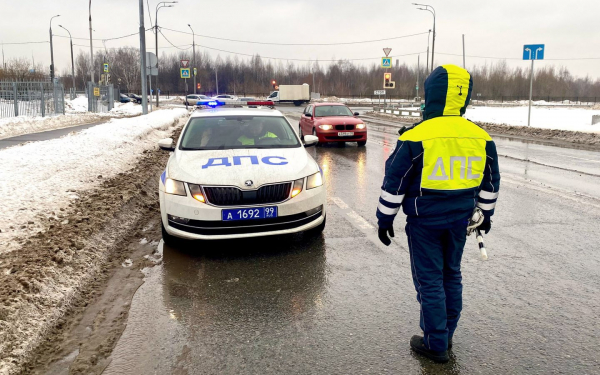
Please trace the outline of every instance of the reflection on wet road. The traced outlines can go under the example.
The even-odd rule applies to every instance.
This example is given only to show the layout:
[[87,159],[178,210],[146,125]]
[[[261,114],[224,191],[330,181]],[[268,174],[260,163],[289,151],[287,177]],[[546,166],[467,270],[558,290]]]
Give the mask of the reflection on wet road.
[[[599,373],[600,363],[596,352],[600,342],[599,314],[600,264],[598,221],[600,217],[600,202],[577,194],[569,187],[598,186],[599,178],[505,158],[500,161],[504,180],[492,231],[486,238],[490,260],[482,263],[474,238],[468,239],[463,262],[465,308],[454,341],[451,363],[439,365],[412,355],[407,343],[411,336],[418,333],[419,308],[410,276],[409,261],[403,233],[404,217],[400,214],[396,221],[396,238],[389,248],[377,243],[375,213],[385,161],[396,138],[392,131],[374,131],[366,148],[354,146],[313,148],[309,151],[323,168],[329,196],[327,226],[322,237],[312,238],[302,235],[235,241],[196,243],[185,249],[162,248],[163,264],[147,270],[146,281],[133,298],[128,325],[112,356],[112,361],[104,374],[217,374],[316,374],[411,373],[444,374]],[[499,151],[511,144],[499,141]],[[541,147],[531,152],[554,152]]]

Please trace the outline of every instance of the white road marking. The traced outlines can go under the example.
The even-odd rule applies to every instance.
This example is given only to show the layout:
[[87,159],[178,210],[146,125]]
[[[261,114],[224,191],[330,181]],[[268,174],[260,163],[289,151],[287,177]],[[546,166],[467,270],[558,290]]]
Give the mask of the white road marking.
[[337,206],[343,210],[348,209],[349,207],[341,198],[337,197],[332,197],[331,199]]
[[562,154],[558,154],[558,155],[563,156],[574,159],[587,161],[596,163],[600,163],[600,160],[596,160],[583,158],[576,157]]

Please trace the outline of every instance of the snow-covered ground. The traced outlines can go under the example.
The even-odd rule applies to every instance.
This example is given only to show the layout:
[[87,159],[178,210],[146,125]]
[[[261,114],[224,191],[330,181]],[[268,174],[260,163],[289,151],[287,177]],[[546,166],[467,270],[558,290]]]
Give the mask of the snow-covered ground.
[[33,117],[21,116],[4,118],[0,119],[0,139],[31,133],[63,128],[99,121],[109,118],[120,117],[127,117],[140,115],[142,111],[142,107],[134,103],[115,103],[115,107],[109,112],[103,113],[93,113],[87,112],[87,97],[81,96],[73,100],[65,99],[65,115],[61,115],[42,117]]
[[106,123],[57,139],[31,143],[0,150],[0,164],[2,168],[0,175],[0,193],[3,197],[2,204],[3,213],[0,219],[0,241],[3,245],[0,252],[9,251],[17,247],[14,238],[21,235],[28,236],[40,229],[36,225],[36,217],[55,217],[59,210],[68,206],[70,200],[76,199],[85,190],[95,187],[104,179],[113,177],[120,172],[125,171],[133,166],[144,150],[155,148],[158,140],[165,137],[172,128],[174,120],[187,114],[186,109],[171,109],[153,112],[145,116],[120,119],[113,119]]
[[[592,115],[600,115],[600,110],[593,110],[581,108],[554,108],[532,107],[531,120],[531,126],[539,128],[589,132],[600,132],[600,124],[592,125]],[[521,106],[517,107],[475,107],[467,109],[465,117],[476,122],[485,122],[497,124],[503,124],[519,126],[527,126],[528,112],[528,106]]]

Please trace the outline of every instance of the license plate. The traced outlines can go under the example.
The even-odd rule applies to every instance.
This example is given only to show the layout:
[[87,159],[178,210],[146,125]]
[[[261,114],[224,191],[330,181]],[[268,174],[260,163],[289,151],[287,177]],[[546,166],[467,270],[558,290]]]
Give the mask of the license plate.
[[338,136],[354,136],[354,132],[338,132]]
[[260,219],[277,218],[277,206],[271,206],[269,207],[246,208],[236,209],[226,209],[222,210],[222,220],[225,221],[250,220],[256,219]]

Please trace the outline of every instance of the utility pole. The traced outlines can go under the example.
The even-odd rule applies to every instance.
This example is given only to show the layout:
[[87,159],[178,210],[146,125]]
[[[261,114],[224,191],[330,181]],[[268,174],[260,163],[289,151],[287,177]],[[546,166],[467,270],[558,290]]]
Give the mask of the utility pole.
[[[148,114],[148,109],[146,77],[146,51],[145,38],[144,15],[144,9],[143,4],[144,0],[139,0],[139,10],[140,24],[139,28],[140,40],[140,58],[141,80],[142,102],[142,111],[144,115]],[[91,15],[90,17],[90,26],[91,24]]]
[[3,43],[2,45],[2,55],[3,69],[6,69],[6,65],[5,63],[4,56]]
[[89,23],[90,43],[90,72],[91,82],[94,83],[94,69],[93,52],[93,48],[92,29],[92,25],[91,8],[91,4],[92,0],[89,0]]
[[75,86],[74,67],[73,47],[72,39],[71,34],[68,29],[61,25],[58,26],[64,29],[69,33],[70,39],[71,60],[72,62],[72,80],[73,90],[73,94],[70,99],[74,99],[75,91],[76,90]]
[[429,47],[430,35],[432,30],[430,28],[429,31],[428,36],[427,53],[427,60],[425,72],[426,70],[426,73],[429,68]]
[[193,57],[192,73],[194,77],[194,94],[197,94],[196,73],[195,74],[196,69],[196,63],[195,44],[195,36],[194,31],[189,23],[188,26],[191,29],[193,38]]
[[165,5],[168,4],[173,4],[178,2],[176,1],[162,1],[157,4],[155,15],[155,40],[156,54],[157,62],[156,64],[157,72],[155,85],[156,89],[156,107],[160,106],[159,105],[158,79],[158,65],[159,67],[158,59],[159,55],[158,48],[158,21],[157,17],[158,13],[158,10],[165,7],[173,7],[173,5]]
[[50,72],[51,80],[51,81],[54,85],[55,71],[54,73],[55,67],[54,68],[53,49],[53,45],[52,30],[51,26],[52,22],[52,19],[60,16],[61,15],[56,15],[50,18],[50,26],[49,30],[50,38],[51,58]]
[[419,83],[420,59],[420,53],[418,56],[417,73],[416,91],[416,95],[418,99],[419,96]]
[[218,82],[218,67],[216,59],[215,62],[215,66],[216,88],[216,95],[220,94],[219,93]]
[[463,53],[463,68],[466,69],[465,51],[465,45],[464,34],[462,34]]

